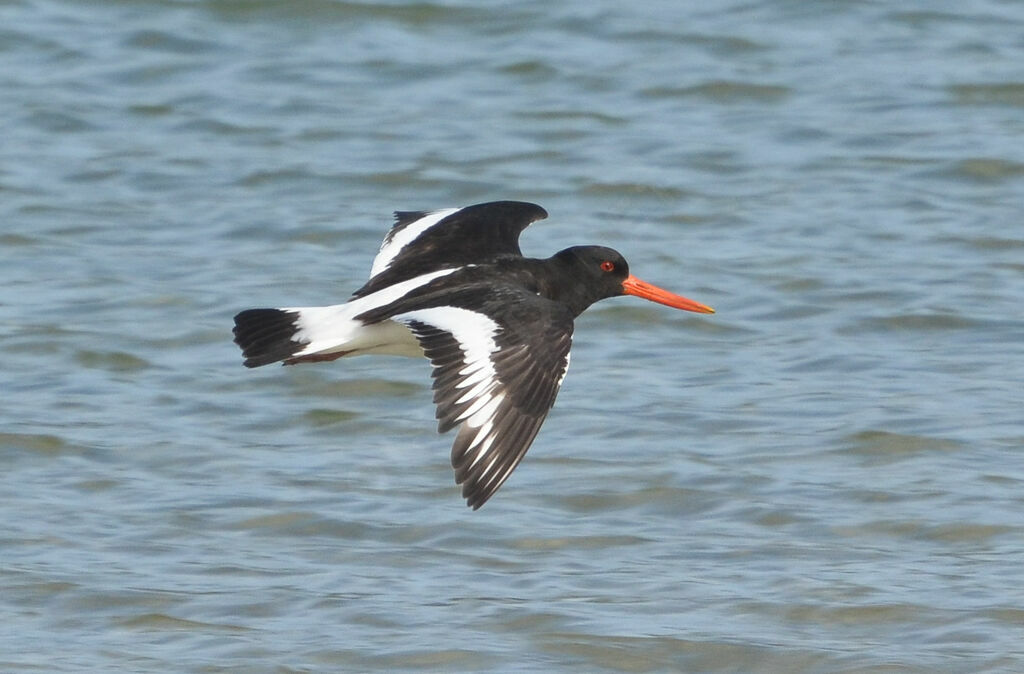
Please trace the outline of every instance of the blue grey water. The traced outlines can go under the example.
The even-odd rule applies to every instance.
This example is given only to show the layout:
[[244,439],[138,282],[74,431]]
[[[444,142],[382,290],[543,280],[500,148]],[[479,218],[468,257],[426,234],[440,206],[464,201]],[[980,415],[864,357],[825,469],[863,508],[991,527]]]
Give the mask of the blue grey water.
[[[0,3],[0,664],[2,672],[259,672],[386,671],[1016,672],[1024,667],[1024,3],[999,0],[917,2],[733,0],[715,3],[594,1],[481,3],[464,0],[142,0],[99,3],[11,0]],[[524,251],[540,257],[572,244],[599,243],[622,250],[638,276],[717,307],[704,317],[623,297],[598,304],[578,321],[572,367],[554,410],[522,466],[480,512],[465,509],[447,464],[451,437],[435,434],[427,361],[371,357],[305,367],[246,370],[231,339],[231,316],[243,307],[338,303],[363,282],[393,210],[437,208],[497,199],[535,200],[552,214],[523,235]]]

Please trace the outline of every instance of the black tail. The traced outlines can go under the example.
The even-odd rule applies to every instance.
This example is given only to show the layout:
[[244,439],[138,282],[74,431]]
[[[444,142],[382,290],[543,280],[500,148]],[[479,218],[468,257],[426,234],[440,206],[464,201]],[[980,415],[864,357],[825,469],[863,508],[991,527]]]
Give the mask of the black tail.
[[302,349],[304,345],[292,339],[297,331],[296,322],[299,316],[298,312],[267,308],[244,310],[234,317],[235,325],[233,330],[235,343],[240,346],[245,357],[244,365],[251,368],[260,366],[287,359]]

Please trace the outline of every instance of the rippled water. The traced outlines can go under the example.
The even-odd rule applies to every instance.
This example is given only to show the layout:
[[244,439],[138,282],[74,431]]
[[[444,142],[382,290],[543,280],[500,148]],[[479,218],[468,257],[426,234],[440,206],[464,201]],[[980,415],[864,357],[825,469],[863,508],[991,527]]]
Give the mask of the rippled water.
[[[172,1],[80,3],[23,0],[0,4],[0,347],[3,404],[0,408],[0,668],[4,671],[787,671],[1020,671],[1024,666],[1024,392],[1024,68],[1024,6],[1014,2],[874,2],[570,3]],[[523,464],[492,501],[476,514],[464,508],[447,462],[451,438],[435,435],[427,362],[382,358],[247,372],[230,337],[231,315],[245,306],[337,302],[362,283],[392,210],[442,207],[506,198],[538,201],[553,215],[524,234],[524,250],[539,257],[580,242],[619,248],[637,275],[717,307],[708,318],[621,298],[599,304],[578,321],[572,368],[555,409]]]

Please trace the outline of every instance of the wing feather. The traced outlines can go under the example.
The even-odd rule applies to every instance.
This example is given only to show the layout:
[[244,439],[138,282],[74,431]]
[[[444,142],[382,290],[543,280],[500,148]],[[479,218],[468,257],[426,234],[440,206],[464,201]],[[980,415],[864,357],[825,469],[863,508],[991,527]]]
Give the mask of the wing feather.
[[372,266],[370,280],[353,295],[361,297],[398,282],[437,270],[488,262],[501,255],[521,255],[518,239],[522,231],[533,222],[547,217],[547,212],[536,204],[514,201],[496,201],[466,207],[427,212],[396,212],[396,222],[385,238]]
[[407,310],[390,318],[408,326],[433,364],[433,388],[440,433],[461,426],[452,445],[451,462],[468,505],[474,509],[481,507],[502,485],[525,455],[553,404],[568,363],[572,329],[572,318],[551,308],[546,301],[524,291],[518,302],[537,305],[513,307],[517,321],[501,324],[478,308],[438,306]]

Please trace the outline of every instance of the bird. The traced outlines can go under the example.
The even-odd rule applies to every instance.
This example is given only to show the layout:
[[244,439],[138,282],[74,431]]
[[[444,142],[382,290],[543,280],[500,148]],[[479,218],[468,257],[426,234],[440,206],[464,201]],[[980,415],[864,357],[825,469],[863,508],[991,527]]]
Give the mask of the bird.
[[623,256],[612,248],[590,245],[569,247],[545,259],[523,257],[518,237],[529,224],[547,217],[547,211],[535,204],[517,201],[496,201],[463,207],[428,211],[396,211],[394,222],[371,265],[370,278],[344,303],[327,306],[244,309],[234,317],[234,341],[241,348],[245,366],[252,368],[278,362],[288,365],[328,361],[367,353],[426,357],[432,364],[432,388],[439,434],[458,428],[451,450],[451,464],[467,505],[476,511],[489,500],[523,459],[551,408],[569,367],[574,320],[595,301],[627,294],[683,310],[711,315],[713,308],[633,277]]

